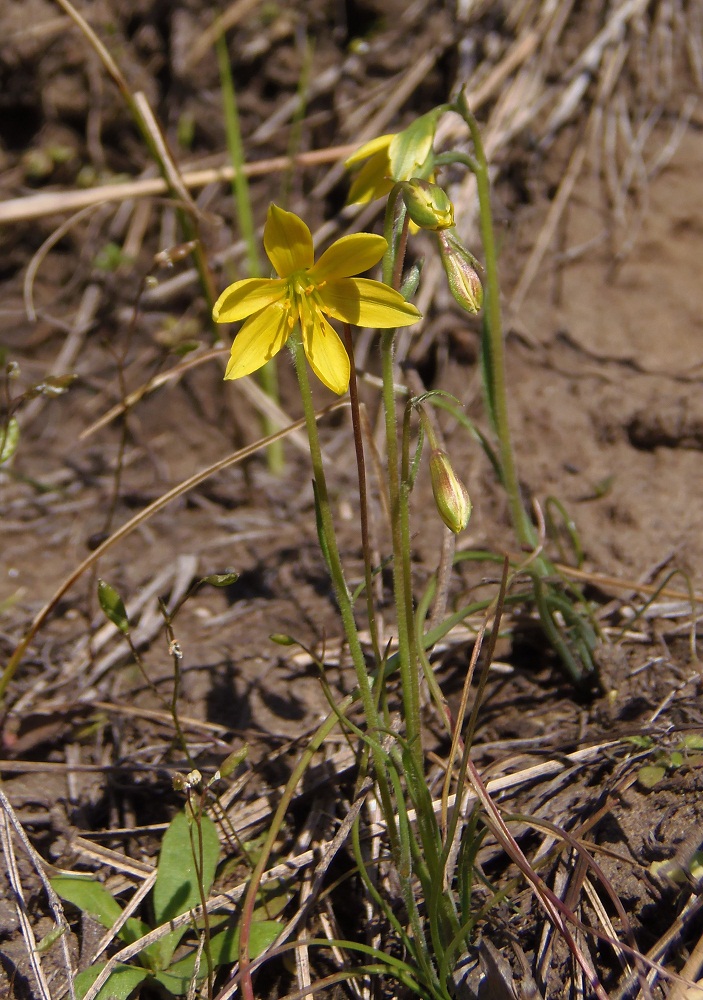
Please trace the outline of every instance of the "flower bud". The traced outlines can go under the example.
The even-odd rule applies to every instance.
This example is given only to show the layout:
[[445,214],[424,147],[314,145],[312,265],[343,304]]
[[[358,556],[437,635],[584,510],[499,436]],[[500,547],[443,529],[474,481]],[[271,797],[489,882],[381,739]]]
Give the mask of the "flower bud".
[[442,112],[442,108],[436,108],[413,121],[406,129],[392,137],[388,149],[390,176],[396,180],[401,180],[420,175],[428,176],[432,172],[433,145],[438,118]]
[[436,231],[447,229],[454,226],[454,211],[452,203],[445,191],[437,185],[417,177],[401,183],[402,194],[409,217],[420,228]]
[[452,467],[446,452],[438,448],[433,448],[430,454],[430,472],[433,494],[438,511],[446,526],[455,533],[462,531],[468,523],[472,509],[471,501],[466,487],[456,475]]
[[460,307],[469,313],[477,313],[481,308],[483,297],[483,290],[476,270],[477,260],[463,245],[452,231],[440,231],[438,235],[440,253],[441,259],[452,295]]

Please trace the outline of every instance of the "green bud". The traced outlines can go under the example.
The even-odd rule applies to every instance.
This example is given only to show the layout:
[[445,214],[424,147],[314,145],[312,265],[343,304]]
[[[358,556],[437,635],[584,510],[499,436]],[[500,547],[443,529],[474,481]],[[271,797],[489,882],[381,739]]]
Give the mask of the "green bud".
[[438,118],[442,112],[442,108],[436,108],[414,121],[405,129],[393,137],[388,148],[390,167],[390,176],[398,180],[424,174],[428,176],[432,169],[433,145]]
[[401,184],[401,190],[409,218],[420,228],[435,231],[445,230],[454,226],[454,209],[451,201],[445,191],[437,185],[419,178],[413,178]]
[[456,475],[446,453],[440,449],[433,448],[430,455],[430,472],[433,494],[438,511],[446,526],[455,533],[462,531],[468,523],[472,509],[471,501],[466,487]]
[[453,231],[439,231],[438,236],[441,260],[446,274],[450,290],[455,300],[461,308],[470,313],[477,313],[481,308],[483,297],[483,290],[476,269],[478,261],[461,243]]

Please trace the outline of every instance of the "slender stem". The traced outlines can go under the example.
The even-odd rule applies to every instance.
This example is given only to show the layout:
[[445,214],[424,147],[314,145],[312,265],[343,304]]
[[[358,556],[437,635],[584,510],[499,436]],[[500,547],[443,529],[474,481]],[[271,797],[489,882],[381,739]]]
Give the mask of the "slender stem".
[[369,528],[367,484],[363,440],[361,427],[359,394],[354,361],[353,344],[350,324],[343,323],[344,343],[350,360],[350,397],[353,435],[358,473],[360,508],[360,520],[365,582],[365,593],[370,634],[377,669],[381,669],[381,656],[379,644],[373,590],[373,578],[372,555]]
[[357,679],[358,687],[372,747],[372,754],[382,807],[389,829],[389,838],[393,846],[394,837],[392,826],[393,810],[384,755],[381,748],[379,731],[381,724],[355,621],[353,608],[339,552],[332,518],[312,395],[307,370],[307,364],[301,339],[295,332],[289,339],[292,351],[302,399],[317,495],[319,514],[331,577]]
[[[413,408],[412,401],[406,404],[403,423],[400,492],[399,529],[402,572],[403,598],[408,630],[408,654],[410,667],[407,678],[408,690],[406,702],[406,731],[411,750],[415,755],[421,773],[422,761],[420,703],[420,663],[417,653],[412,588],[410,528],[409,521],[410,491],[410,418]],[[404,677],[403,681],[404,691],[406,682]]]
[[[408,490],[401,485],[398,446],[394,376],[394,352],[395,330],[383,331],[381,339],[382,375],[382,398],[384,411],[387,464],[393,552],[393,580],[398,636],[398,658],[405,718],[406,736],[419,772],[422,768],[422,751],[419,700],[419,678],[417,658],[414,654],[413,606],[409,564],[410,544],[407,518]],[[407,215],[403,218],[400,240],[395,239],[395,209],[401,189],[397,186],[389,197],[385,222],[385,233],[389,247],[384,262],[384,280],[389,284],[394,282],[397,289],[402,271],[402,260],[395,256],[396,249],[404,251],[406,245],[408,220]]]

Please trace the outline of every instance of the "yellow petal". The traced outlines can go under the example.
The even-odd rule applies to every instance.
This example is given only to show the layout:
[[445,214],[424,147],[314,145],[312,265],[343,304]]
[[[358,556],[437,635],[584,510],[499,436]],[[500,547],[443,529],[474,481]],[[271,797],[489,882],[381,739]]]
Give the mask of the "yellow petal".
[[298,216],[271,203],[269,208],[263,236],[265,250],[279,278],[287,278],[294,272],[312,267],[314,260],[313,241],[309,228]]
[[323,316],[316,312],[311,323],[303,331],[303,344],[306,356],[316,376],[332,391],[339,395],[343,394],[348,389],[350,374],[350,364],[347,351],[336,332]]
[[363,166],[352,182],[347,200],[348,204],[364,204],[384,196],[392,190],[394,182],[390,178],[390,162],[385,152],[374,156]]
[[376,138],[366,143],[357,149],[345,162],[345,166],[349,167],[381,151],[387,151],[395,134],[387,134]]
[[387,248],[387,242],[384,237],[365,233],[359,233],[342,237],[326,250],[309,273],[312,281],[316,283],[328,280],[330,278],[343,278],[365,272],[379,262]]
[[225,375],[225,379],[234,379],[247,375],[260,368],[278,352],[286,341],[290,332],[288,321],[288,311],[278,304],[266,308],[248,320],[235,337]]
[[286,286],[283,281],[276,279],[244,279],[229,286],[219,297],[213,308],[213,318],[216,322],[225,323],[233,322],[243,319],[280,300],[285,294]]
[[346,278],[328,281],[318,292],[324,311],[332,317],[353,325],[375,328],[392,328],[411,325],[420,319],[421,315],[414,305],[405,301],[401,295],[381,282],[360,278]]

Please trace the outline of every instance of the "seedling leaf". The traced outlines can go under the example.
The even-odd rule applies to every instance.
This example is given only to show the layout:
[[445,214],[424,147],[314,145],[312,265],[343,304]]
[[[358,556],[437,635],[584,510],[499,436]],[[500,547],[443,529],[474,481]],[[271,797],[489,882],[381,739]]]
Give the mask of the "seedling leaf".
[[639,784],[645,788],[652,788],[662,780],[666,773],[666,769],[665,765],[655,764],[653,765],[645,765],[639,770],[637,778]]

